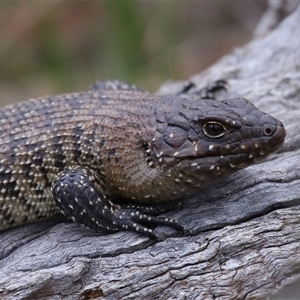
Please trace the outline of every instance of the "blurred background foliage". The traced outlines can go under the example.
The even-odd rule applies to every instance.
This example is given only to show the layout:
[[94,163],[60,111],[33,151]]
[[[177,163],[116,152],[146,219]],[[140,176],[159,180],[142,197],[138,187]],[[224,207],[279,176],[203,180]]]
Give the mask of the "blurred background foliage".
[[253,30],[267,6],[265,1],[153,1],[79,1],[75,2],[53,1],[42,1],[36,2],[24,1],[0,2],[0,105],[39,96],[84,90],[98,79],[117,79],[136,84],[142,88],[153,92],[167,79],[184,79],[204,69],[233,48],[244,44],[251,39]]

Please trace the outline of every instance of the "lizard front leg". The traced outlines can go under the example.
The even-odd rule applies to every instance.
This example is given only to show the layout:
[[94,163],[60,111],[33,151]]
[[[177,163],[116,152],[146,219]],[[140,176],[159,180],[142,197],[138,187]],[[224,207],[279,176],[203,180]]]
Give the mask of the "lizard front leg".
[[142,224],[146,223],[154,225],[163,225],[172,227],[178,230],[183,230],[182,226],[173,220],[169,219],[152,216],[154,214],[164,211],[169,208],[169,204],[161,204],[153,206],[136,206],[132,204],[126,205],[119,205],[114,203],[105,196],[100,190],[101,184],[101,179],[97,173],[86,167],[79,166],[65,170],[60,173],[52,185],[52,193],[57,206],[66,217],[74,222],[84,225],[96,231],[103,229],[110,231],[127,230],[135,231],[154,239],[157,238],[153,230]]

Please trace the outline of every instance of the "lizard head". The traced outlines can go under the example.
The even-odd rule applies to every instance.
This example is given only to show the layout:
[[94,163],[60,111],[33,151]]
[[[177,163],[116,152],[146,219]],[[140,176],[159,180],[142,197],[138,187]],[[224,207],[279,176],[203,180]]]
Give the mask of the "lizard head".
[[278,120],[256,108],[252,103],[245,99],[237,98],[219,102],[211,100],[185,101],[178,99],[172,102],[167,112],[157,110],[157,125],[155,135],[149,146],[153,155],[161,169],[168,169],[174,172],[203,176],[203,183],[213,182],[216,177],[227,176],[254,163],[265,159],[268,155],[277,151],[283,144],[286,134],[283,124]]

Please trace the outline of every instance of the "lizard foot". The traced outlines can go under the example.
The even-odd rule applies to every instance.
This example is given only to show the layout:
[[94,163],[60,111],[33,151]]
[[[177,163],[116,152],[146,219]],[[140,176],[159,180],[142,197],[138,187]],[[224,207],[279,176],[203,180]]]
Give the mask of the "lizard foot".
[[201,99],[210,99],[214,100],[215,98],[215,93],[221,90],[225,90],[226,91],[227,82],[224,80],[218,80],[213,82],[207,86],[199,90],[192,91],[196,86],[194,82],[190,81],[188,82],[178,94],[179,95],[183,95],[189,92],[193,95],[197,95]]
[[182,226],[174,220],[152,216],[154,214],[169,210],[172,206],[160,204],[151,206],[136,206],[132,204],[122,206],[114,203],[107,198],[101,190],[101,180],[98,174],[86,167],[77,166],[66,170],[60,173],[57,177],[52,186],[52,193],[57,206],[66,217],[74,222],[78,223],[97,231],[104,229],[109,231],[128,230],[138,232],[153,239],[157,238],[152,229],[147,227],[146,224],[155,225],[162,225],[172,227],[178,230],[183,230]]

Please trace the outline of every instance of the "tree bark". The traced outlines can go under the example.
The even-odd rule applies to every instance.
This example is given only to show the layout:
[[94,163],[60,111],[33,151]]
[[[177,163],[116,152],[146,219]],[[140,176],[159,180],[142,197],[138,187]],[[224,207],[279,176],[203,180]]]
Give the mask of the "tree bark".
[[[202,191],[197,195],[184,201],[182,209],[165,214],[178,221],[185,227],[185,236],[178,236],[172,229],[160,227],[156,229],[162,240],[158,243],[131,232],[124,232],[102,235],[74,224],[50,220],[11,229],[0,233],[0,299],[191,299],[295,299],[299,299],[300,285],[300,125],[300,6],[285,19],[270,33],[227,55],[206,71],[191,78],[198,88],[218,79],[226,79],[228,83],[228,92],[218,94],[219,98],[243,97],[252,101],[257,107],[281,120],[285,125],[287,132],[286,142],[280,151],[263,162],[252,166]],[[164,84],[158,93],[171,95],[182,88],[182,82]]]

